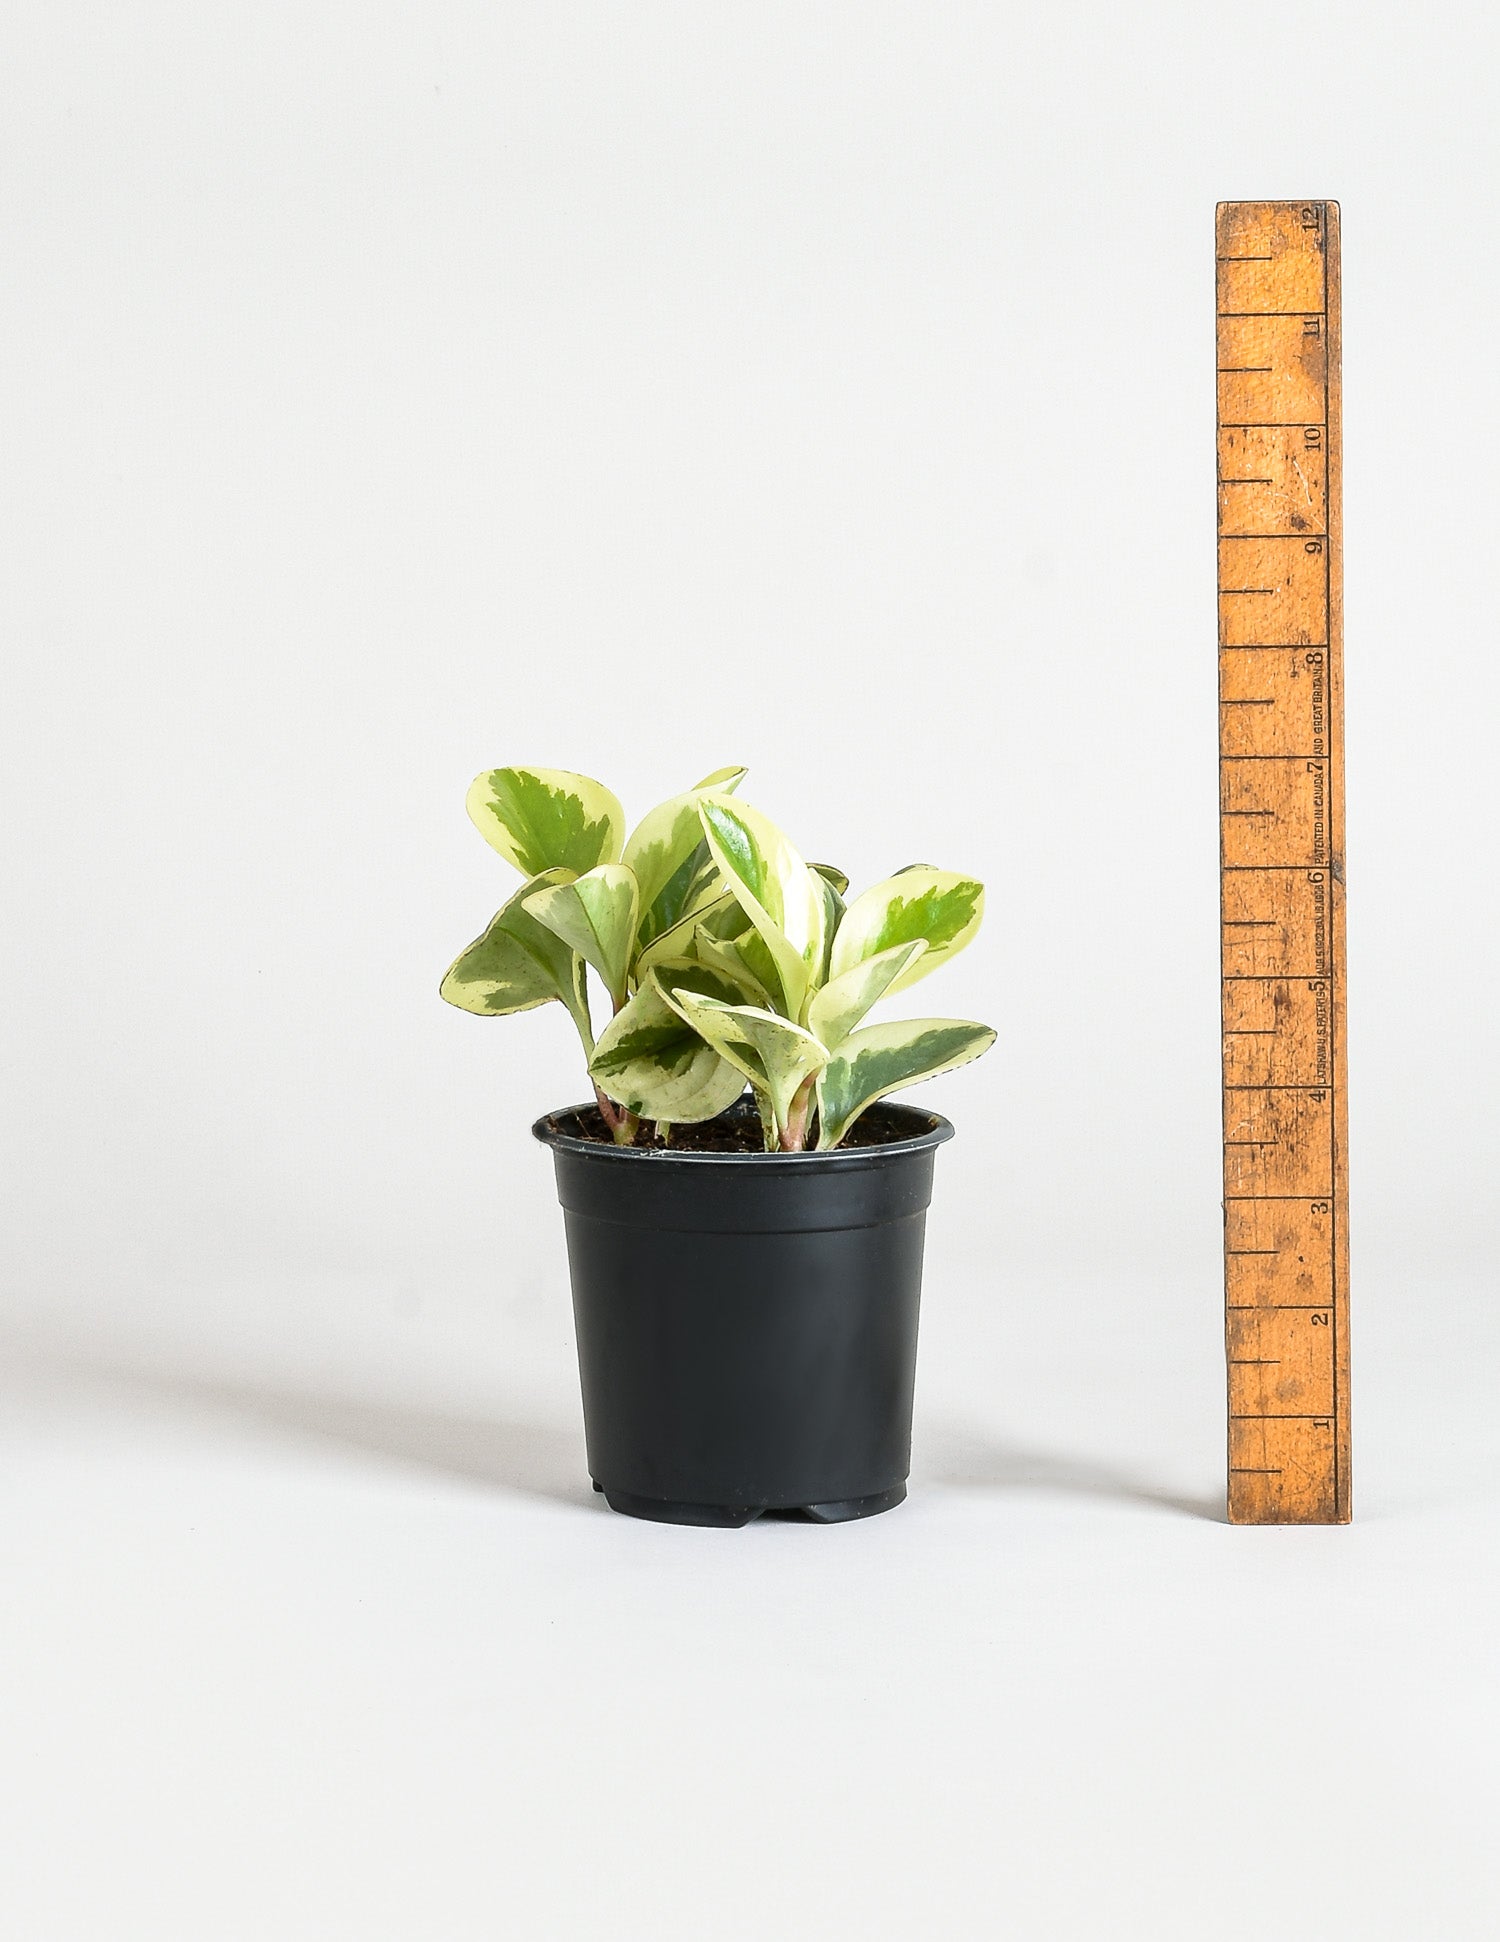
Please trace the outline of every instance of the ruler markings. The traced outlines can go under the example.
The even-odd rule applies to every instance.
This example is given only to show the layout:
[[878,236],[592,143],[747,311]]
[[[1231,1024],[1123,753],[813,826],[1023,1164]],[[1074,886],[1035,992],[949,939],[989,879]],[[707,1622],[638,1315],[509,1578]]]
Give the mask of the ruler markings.
[[[1217,224],[1220,719],[1226,1358],[1229,1375],[1229,1509],[1232,1523],[1341,1522],[1349,1517],[1343,941],[1342,663],[1339,446],[1337,204],[1221,204]],[[1262,614],[1253,629],[1234,615]],[[1255,668],[1251,692],[1234,692]]]

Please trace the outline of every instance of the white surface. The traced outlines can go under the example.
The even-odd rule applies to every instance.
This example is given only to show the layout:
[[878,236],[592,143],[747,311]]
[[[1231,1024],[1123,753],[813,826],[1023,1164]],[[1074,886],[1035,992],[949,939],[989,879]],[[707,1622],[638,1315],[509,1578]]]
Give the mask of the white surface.
[[[1496,144],[1493,19],[1482,7],[1115,8],[963,6],[65,6],[17,8],[3,64],[6,706],[0,719],[5,1053],[3,1817],[4,1926],[23,1940],[890,1935],[1483,1937],[1493,1934],[1496,1547],[1492,815]],[[580,1089],[566,1024],[546,1014],[487,1028],[436,1003],[438,971],[499,903],[509,878],[461,815],[469,775],[511,758],[598,772],[638,810],[720,761],[751,763],[750,797],[861,882],[917,855],[975,868],[992,884],[991,927],[931,1001],[1001,1026],[997,1053],[934,1091],[960,1125],[934,1208],[914,1499],[864,1527],[683,1534],[609,1518],[582,1486],[558,1220],[529,1119]],[[1231,1532],[1209,1514],[1222,1485],[1218,1179],[1210,236],[1219,196],[1338,196],[1345,248],[1357,1518],[1348,1532]]]
[[[1493,1595],[1500,1530],[1492,1323],[1445,1332],[1453,1367],[1400,1312],[1403,1292],[1366,1275],[1360,1520],[1348,1530],[1234,1531],[1219,1521],[1214,1355],[1169,1348],[1202,1337],[1208,1290],[1155,1283],[1030,1287],[1088,1330],[984,1328],[994,1286],[970,1285],[935,1245],[913,1495],[898,1512],[844,1528],[763,1522],[736,1533],[681,1531],[614,1517],[588,1492],[559,1316],[508,1335],[532,1379],[473,1377],[443,1404],[405,1382],[348,1394],[155,1373],[106,1380],[23,1357],[5,1397],[7,1910],[18,1937],[398,1938],[990,1935],[1258,1938],[1299,1928],[1357,1942],[1493,1935],[1499,1906],[1492,1866],[1497,1703]],[[1430,1288],[1434,1311],[1461,1314],[1463,1290]]]

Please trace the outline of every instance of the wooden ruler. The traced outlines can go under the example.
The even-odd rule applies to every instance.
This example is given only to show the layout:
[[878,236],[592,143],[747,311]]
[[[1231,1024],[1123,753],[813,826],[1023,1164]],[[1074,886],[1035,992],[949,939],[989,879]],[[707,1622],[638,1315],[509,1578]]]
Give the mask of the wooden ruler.
[[1339,207],[1335,203],[1231,202],[1217,208],[1218,558],[1226,1339],[1229,1383],[1229,1519],[1242,1524],[1339,1523],[1350,1519],[1350,1438],[1343,823]]

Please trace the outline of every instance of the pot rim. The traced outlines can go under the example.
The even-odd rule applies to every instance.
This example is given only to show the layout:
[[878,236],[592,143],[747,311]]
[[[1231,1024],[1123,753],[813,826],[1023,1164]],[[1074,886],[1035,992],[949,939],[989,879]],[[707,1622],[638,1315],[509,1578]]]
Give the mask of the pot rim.
[[956,1129],[946,1117],[919,1107],[882,1100],[891,1110],[910,1117],[916,1129],[909,1138],[844,1150],[785,1152],[700,1152],[607,1145],[561,1132],[553,1122],[564,1116],[597,1108],[594,1100],[554,1109],[532,1123],[532,1136],[545,1146],[591,1159],[662,1166],[720,1166],[789,1169],[811,1166],[835,1170],[879,1164],[884,1160],[934,1148],[954,1137]]

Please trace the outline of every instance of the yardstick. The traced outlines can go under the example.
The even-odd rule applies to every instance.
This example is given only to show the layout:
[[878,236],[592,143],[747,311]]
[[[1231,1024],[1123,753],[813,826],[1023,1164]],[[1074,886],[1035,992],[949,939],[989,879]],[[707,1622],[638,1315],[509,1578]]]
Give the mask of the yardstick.
[[1226,1335],[1229,1403],[1228,1516],[1236,1524],[1338,1523],[1350,1519],[1350,1439],[1344,862],[1339,209],[1334,202],[1228,202],[1217,207],[1218,612]]

